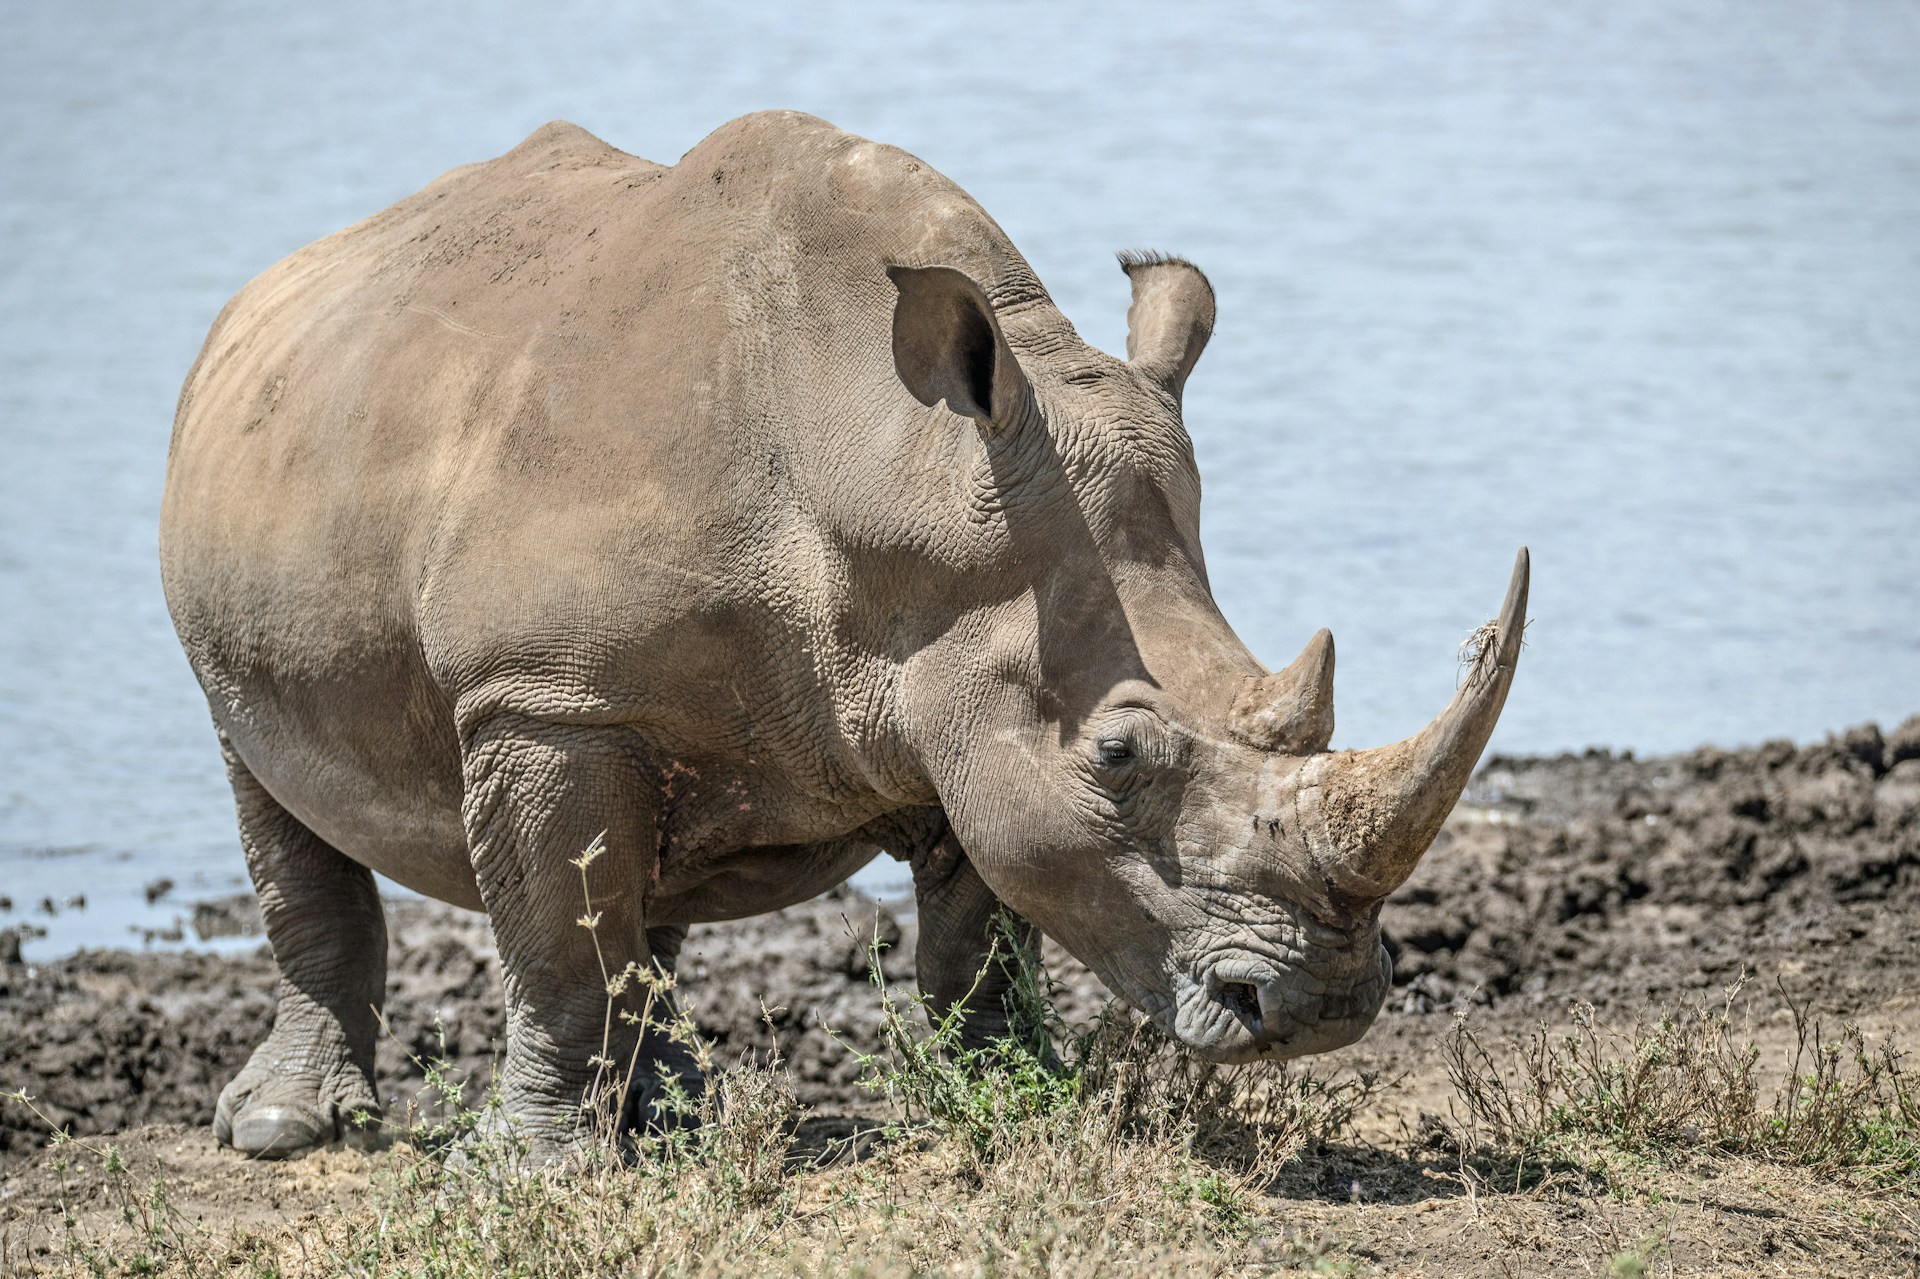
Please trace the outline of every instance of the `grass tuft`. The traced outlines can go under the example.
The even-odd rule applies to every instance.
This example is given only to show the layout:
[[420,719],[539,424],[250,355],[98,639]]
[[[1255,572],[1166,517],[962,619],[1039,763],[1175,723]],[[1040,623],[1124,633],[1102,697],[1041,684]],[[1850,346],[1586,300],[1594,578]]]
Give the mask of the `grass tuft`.
[[1013,928],[1008,925],[987,964],[990,970],[1004,947],[1014,958],[1009,1022],[1020,1030],[981,1049],[962,1048],[962,1012],[936,1013],[922,996],[890,990],[873,951],[868,970],[884,1008],[877,1051],[850,1050],[863,1067],[863,1085],[888,1097],[905,1119],[957,1144],[975,1167],[1030,1153],[1036,1143],[1066,1144],[1094,1159],[1122,1143],[1173,1143],[1237,1167],[1249,1182],[1286,1164],[1303,1150],[1341,1136],[1381,1089],[1376,1077],[1366,1074],[1329,1083],[1300,1069],[1276,1065],[1225,1067],[1195,1059],[1150,1023],[1111,1003],[1086,1026],[1068,1025],[1057,1012],[1054,984],[1036,956],[1013,944]]
[[1871,1045],[1857,1026],[1843,1025],[1836,1036],[1781,991],[1795,1023],[1795,1046],[1784,1082],[1768,1096],[1758,1081],[1759,1049],[1735,1034],[1733,1010],[1745,981],[1728,987],[1721,1002],[1667,1010],[1624,1031],[1601,1027],[1590,1004],[1570,1008],[1571,1031],[1555,1035],[1543,1023],[1523,1039],[1490,1049],[1464,1014],[1457,1016],[1444,1050],[1447,1074],[1461,1106],[1455,1117],[1464,1150],[1499,1154],[1539,1170],[1597,1147],[1672,1163],[1710,1153],[1741,1156],[1800,1167],[1853,1184],[1920,1195],[1920,1083],[1902,1051],[1890,1040]]
[[[856,1051],[868,1088],[890,1099],[894,1119],[864,1140],[815,1141],[779,1058],[733,1062],[698,1096],[667,1087],[655,1122],[637,1133],[620,1124],[637,1065],[614,1060],[611,1011],[581,1112],[583,1141],[562,1163],[540,1167],[492,1088],[483,1097],[441,1055],[414,1062],[426,1086],[404,1115],[379,1121],[389,1141],[362,1202],[261,1232],[216,1232],[171,1210],[160,1182],[144,1200],[116,1150],[85,1148],[126,1196],[125,1229],[96,1237],[69,1211],[57,1229],[66,1246],[34,1260],[36,1271],[90,1276],[164,1274],[383,1276],[808,1275],[1225,1273],[1250,1266],[1340,1267],[1327,1238],[1301,1235],[1276,1222],[1266,1188],[1306,1148],[1340,1137],[1377,1088],[1371,1077],[1331,1083],[1285,1067],[1221,1068],[1192,1060],[1149,1025],[1111,1008],[1082,1028],[1062,1022],[1046,972],[1023,958],[1015,974],[1013,1034],[981,1049],[962,1049],[958,1015],[928,1018],[925,1000],[887,988],[874,952],[869,970],[884,1013],[878,1045]],[[632,967],[616,973],[601,966],[609,1006],[639,985],[647,1037],[688,1046],[696,1060],[711,1060],[686,1014],[673,1011],[670,974]],[[578,859],[589,933],[600,924],[587,885],[598,842]],[[847,1122],[821,1117],[815,1125],[844,1132]]]

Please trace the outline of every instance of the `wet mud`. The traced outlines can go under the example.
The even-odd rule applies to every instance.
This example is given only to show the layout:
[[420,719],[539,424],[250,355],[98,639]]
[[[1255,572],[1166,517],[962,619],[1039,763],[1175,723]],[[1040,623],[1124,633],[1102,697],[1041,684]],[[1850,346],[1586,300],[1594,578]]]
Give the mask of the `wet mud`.
[[[1889,732],[1860,727],[1808,748],[1781,743],[1644,760],[1601,753],[1488,761],[1418,872],[1382,911],[1397,982],[1381,1021],[1357,1049],[1372,1058],[1444,1033],[1448,1011],[1471,1004],[1477,1017],[1522,1021],[1563,1010],[1569,999],[1628,1009],[1749,978],[1840,1018],[1920,1009],[1920,716]],[[269,1030],[276,974],[265,948],[227,957],[179,951],[92,951],[30,967],[0,934],[0,1090],[26,1089],[51,1121],[86,1135],[155,1124],[206,1125],[220,1089]],[[678,964],[683,993],[721,1062],[776,1050],[789,1065],[800,1100],[848,1115],[877,1109],[852,1050],[873,1045],[881,1012],[867,970],[868,945],[878,940],[886,980],[910,989],[915,928],[911,915],[845,890],[771,916],[694,929]],[[496,1062],[504,1026],[497,962],[484,918],[432,902],[390,904],[391,957],[379,1086],[392,1114],[419,1092],[422,1062],[444,1057],[482,1088]],[[0,1107],[0,1169],[45,1146],[46,1126],[17,1103]],[[1085,1013],[1104,995],[1084,969],[1050,952],[1070,1010]],[[257,924],[246,900],[210,905],[207,918],[242,934]]]

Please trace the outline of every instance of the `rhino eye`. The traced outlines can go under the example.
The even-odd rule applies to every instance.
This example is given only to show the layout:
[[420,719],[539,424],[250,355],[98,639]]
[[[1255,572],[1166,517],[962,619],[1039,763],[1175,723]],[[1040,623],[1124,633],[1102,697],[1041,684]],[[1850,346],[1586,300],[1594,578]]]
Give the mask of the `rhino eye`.
[[1134,751],[1130,743],[1122,739],[1113,738],[1103,740],[1099,743],[1098,752],[1102,763],[1108,765],[1123,765],[1134,759]]

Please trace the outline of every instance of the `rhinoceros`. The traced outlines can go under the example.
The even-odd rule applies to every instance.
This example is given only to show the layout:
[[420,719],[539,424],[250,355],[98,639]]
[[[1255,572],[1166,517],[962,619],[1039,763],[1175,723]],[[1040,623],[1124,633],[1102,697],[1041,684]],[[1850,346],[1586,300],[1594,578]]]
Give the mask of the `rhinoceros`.
[[[505,980],[505,1108],[543,1158],[573,1149],[609,1022],[606,972],[669,969],[690,924],[766,913],[833,887],[883,851],[910,863],[920,919],[917,980],[932,1007],[962,1013],[969,1044],[1006,1034],[1008,961],[994,939],[1003,907],[1028,947],[1037,927],[1193,1052],[1222,1063],[1322,1053],[1362,1036],[1390,985],[1377,912],[1429,845],[1466,783],[1506,698],[1525,625],[1527,554],[1450,705],[1416,737],[1378,749],[1331,752],[1333,643],[1323,629],[1288,667],[1269,673],[1237,638],[1212,599],[1199,536],[1200,486],[1180,399],[1216,319],[1210,283],[1184,259],[1131,252],[1126,360],[1083,343],[1001,228],[958,187],[915,157],[793,112],[726,123],[670,167],[625,154],[569,123],[551,123],[499,158],[465,167],[266,270],[224,308],[183,386],[172,439],[160,534],[164,589],[181,641],[208,699],[236,799],[240,836],[281,978],[272,1032],[218,1099],[215,1135],[247,1155],[291,1155],[340,1137],[352,1111],[379,1112],[371,1076],[387,939],[373,873],[490,917]],[[609,1055],[661,1080],[688,1069],[669,1045],[615,1016]]]

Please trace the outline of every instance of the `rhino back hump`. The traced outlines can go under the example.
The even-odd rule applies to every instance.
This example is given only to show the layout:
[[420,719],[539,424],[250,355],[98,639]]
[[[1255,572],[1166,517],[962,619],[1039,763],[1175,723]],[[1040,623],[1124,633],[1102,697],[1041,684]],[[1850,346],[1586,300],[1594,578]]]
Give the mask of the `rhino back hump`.
[[163,523],[163,574],[183,641],[236,741],[323,743],[341,768],[366,776],[429,752],[438,759],[436,791],[456,791],[454,715],[517,705],[587,719],[645,721],[666,738],[724,751],[750,741],[811,794],[858,789],[858,718],[874,714],[886,655],[843,651],[849,613],[885,613],[887,603],[862,600],[849,549],[912,552],[938,541],[941,522],[962,521],[941,439],[892,373],[886,264],[940,262],[971,271],[1003,310],[1057,313],[1005,235],[963,192],[914,158],[793,113],[764,113],[721,127],[671,169],[626,155],[568,124],[547,125],[502,158],[452,171],[413,196],[286,259],[252,282],[221,315],[180,398]]

